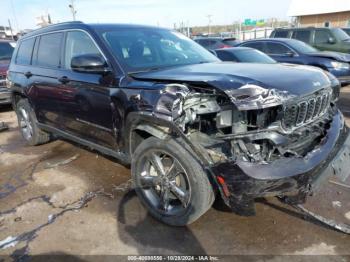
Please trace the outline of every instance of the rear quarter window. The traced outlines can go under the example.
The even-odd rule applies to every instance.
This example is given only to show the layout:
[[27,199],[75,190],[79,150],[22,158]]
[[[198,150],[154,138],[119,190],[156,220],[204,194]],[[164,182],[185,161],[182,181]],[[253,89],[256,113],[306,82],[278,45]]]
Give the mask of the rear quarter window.
[[21,65],[30,65],[32,57],[34,42],[35,42],[35,38],[32,38],[28,39],[22,40],[18,48],[18,50],[16,58],[15,63]]

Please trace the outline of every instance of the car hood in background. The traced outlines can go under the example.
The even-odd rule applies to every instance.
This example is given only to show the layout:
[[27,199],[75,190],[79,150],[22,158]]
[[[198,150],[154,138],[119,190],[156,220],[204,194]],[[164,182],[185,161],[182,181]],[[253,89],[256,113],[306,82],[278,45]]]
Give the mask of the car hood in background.
[[332,52],[326,51],[325,52],[321,52],[309,53],[307,55],[315,57],[321,57],[333,59],[342,62],[350,62],[350,54],[336,52]]
[[159,81],[169,81],[197,83],[204,83],[219,89],[224,92],[233,89],[237,89],[247,84],[255,84],[265,88],[274,89],[281,91],[286,91],[291,94],[299,96],[313,93],[325,87],[330,86],[330,80],[323,71],[317,68],[297,65],[271,64],[267,65],[263,64],[220,62],[215,63],[209,63],[189,65],[153,71],[132,74],[132,77],[142,80]]

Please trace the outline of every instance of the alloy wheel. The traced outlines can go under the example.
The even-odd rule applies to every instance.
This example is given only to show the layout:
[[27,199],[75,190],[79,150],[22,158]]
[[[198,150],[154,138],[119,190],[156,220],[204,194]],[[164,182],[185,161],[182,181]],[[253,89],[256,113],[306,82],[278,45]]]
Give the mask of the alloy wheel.
[[142,158],[140,164],[142,167],[142,171],[136,180],[136,184],[141,190],[149,204],[159,212],[168,215],[177,215],[185,211],[189,204],[191,197],[191,189],[187,173],[179,161],[173,156],[167,153],[158,150],[150,150]]

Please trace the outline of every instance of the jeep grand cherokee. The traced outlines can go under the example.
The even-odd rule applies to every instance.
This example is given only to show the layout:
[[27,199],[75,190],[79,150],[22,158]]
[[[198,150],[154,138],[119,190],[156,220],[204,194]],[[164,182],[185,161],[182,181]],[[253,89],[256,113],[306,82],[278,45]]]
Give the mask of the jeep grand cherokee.
[[137,195],[153,216],[170,225],[186,225],[196,220],[210,208],[215,198],[221,198],[234,211],[243,215],[250,215],[255,213],[254,199],[266,196],[281,196],[298,203],[304,202],[316,182],[333,172],[344,176],[344,168],[333,168],[341,165],[339,158],[344,155],[350,161],[350,141],[343,117],[336,104],[339,93],[339,83],[335,78],[321,70],[304,66],[273,64],[269,65],[224,63],[220,61],[208,51],[178,32],[160,28],[133,25],[89,24],[71,22],[51,26],[29,33],[21,38],[13,56],[9,71],[9,82],[13,95],[13,106],[16,111],[21,132],[29,145],[38,145],[48,142],[53,136],[68,139],[114,157],[127,164],[131,164],[131,171]]

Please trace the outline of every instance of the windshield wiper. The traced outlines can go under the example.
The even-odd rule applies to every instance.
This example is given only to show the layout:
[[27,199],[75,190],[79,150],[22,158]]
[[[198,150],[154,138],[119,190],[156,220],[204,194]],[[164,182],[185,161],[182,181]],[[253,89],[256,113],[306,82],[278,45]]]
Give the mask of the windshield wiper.
[[165,67],[154,67],[147,69],[143,70],[128,72],[128,75],[131,75],[141,73],[145,73],[149,72],[156,71],[163,69]]

